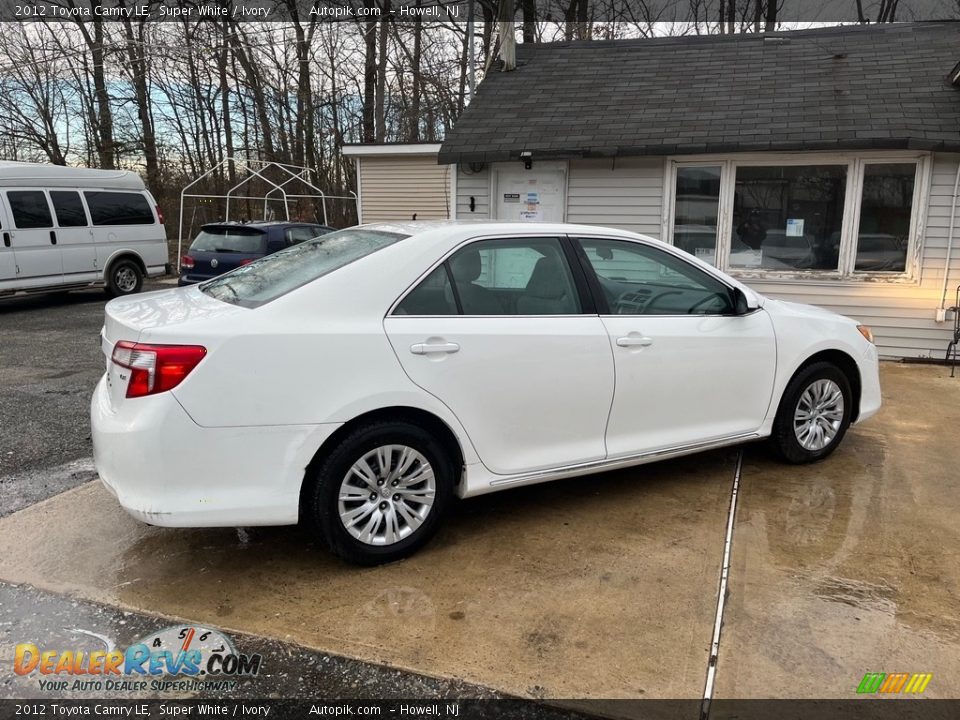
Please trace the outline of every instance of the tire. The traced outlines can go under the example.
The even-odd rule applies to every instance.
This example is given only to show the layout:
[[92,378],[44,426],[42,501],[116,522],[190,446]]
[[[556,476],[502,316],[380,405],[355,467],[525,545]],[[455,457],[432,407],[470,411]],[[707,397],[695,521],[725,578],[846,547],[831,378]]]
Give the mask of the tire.
[[106,280],[106,292],[111,297],[117,297],[134,294],[141,290],[143,283],[143,272],[135,261],[128,259],[121,259],[111,265]]
[[[392,562],[411,555],[427,543],[439,527],[452,498],[454,470],[450,455],[440,442],[421,427],[404,421],[378,421],[356,428],[322,461],[308,481],[303,506],[304,519],[314,528],[327,548],[335,555],[349,563],[368,566]],[[405,463],[407,469],[397,477],[395,472]],[[353,469],[359,465],[363,471],[363,476]],[[430,499],[432,489],[432,503],[419,502]]]
[[[785,461],[794,464],[812,463],[823,459],[830,455],[841,442],[849,426],[853,407],[853,397],[848,377],[838,368],[829,362],[816,362],[798,372],[789,383],[783,395],[775,420],[771,440],[775,451]],[[796,419],[797,414],[806,410],[812,420],[804,421]],[[838,404],[837,391],[843,408]]]

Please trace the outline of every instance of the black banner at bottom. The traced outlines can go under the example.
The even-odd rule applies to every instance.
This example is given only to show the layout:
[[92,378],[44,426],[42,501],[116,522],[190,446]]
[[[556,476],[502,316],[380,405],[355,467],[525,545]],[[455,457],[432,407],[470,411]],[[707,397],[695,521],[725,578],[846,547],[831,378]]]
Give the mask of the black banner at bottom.
[[0,718],[55,719],[92,717],[125,718],[131,720],[217,718],[276,718],[304,720],[327,718],[385,718],[403,720],[422,718],[446,720],[515,718],[519,720],[576,720],[580,718],[618,718],[633,720],[702,720],[702,711],[707,710],[708,720],[893,720],[954,720],[960,716],[960,700],[904,699],[876,699],[857,698],[848,700],[714,700],[708,708],[702,708],[700,700],[533,700],[511,699],[483,700],[293,700],[271,699],[227,700],[90,700],[0,700]]

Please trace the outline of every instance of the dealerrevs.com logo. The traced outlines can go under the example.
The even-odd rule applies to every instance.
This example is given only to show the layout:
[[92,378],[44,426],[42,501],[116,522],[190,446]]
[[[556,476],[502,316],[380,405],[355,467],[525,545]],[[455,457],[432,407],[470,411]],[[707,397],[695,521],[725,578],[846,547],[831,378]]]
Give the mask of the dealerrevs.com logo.
[[103,650],[59,649],[42,648],[34,643],[20,643],[15,647],[14,672],[21,676],[36,676],[41,690],[64,691],[135,691],[232,690],[237,684],[235,678],[256,676],[261,671],[262,655],[238,653],[229,637],[215,629],[193,625],[168,627],[147,636],[124,649],[114,648],[108,639],[98,636],[105,646]]

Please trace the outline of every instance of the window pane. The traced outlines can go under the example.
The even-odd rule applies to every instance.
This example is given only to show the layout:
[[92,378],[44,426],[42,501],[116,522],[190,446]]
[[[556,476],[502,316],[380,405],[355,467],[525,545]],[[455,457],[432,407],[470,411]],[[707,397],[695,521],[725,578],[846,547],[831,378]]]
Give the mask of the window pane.
[[10,191],[8,197],[15,226],[20,229],[39,228],[51,228],[53,223],[45,194],[41,191]]
[[152,211],[145,197],[139,193],[90,191],[84,193],[91,214],[91,218],[94,225],[120,225],[151,224],[155,222]]
[[716,264],[716,247],[721,171],[720,165],[709,167],[678,167],[677,171],[673,245],[690,253],[711,264]]
[[688,263],[665,252],[641,244],[607,240],[581,240],[588,259],[597,275],[611,314],[646,315],[727,314],[733,313],[733,303],[730,290],[726,285]]
[[418,315],[422,316],[445,315],[457,315],[457,308],[445,265],[442,265],[436,269],[402,300],[394,311],[394,315]]
[[839,165],[737,167],[730,258],[730,268],[761,268],[775,270],[837,270],[838,262],[847,168]]
[[78,227],[87,225],[87,218],[78,192],[70,191],[51,191],[50,196],[57,218],[57,222],[60,227]]
[[203,228],[191,244],[189,250],[197,252],[231,252],[247,254],[264,253],[266,249],[266,233],[259,229],[236,226],[208,226]]
[[449,264],[464,315],[542,315],[577,314],[582,310],[572,277],[558,239],[524,239],[480,241],[460,250],[450,259]]
[[323,234],[314,227],[297,227],[287,229],[286,236],[288,244],[296,244],[313,238]]
[[911,163],[897,164],[869,164],[865,165],[855,268],[859,271],[878,271],[905,272],[917,164]]

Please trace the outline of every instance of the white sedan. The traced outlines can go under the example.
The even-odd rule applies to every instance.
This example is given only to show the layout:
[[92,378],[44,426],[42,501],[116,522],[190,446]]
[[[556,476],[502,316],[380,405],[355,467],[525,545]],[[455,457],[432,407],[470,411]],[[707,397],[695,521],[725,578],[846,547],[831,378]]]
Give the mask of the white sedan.
[[620,230],[560,224],[418,224],[361,226],[322,236],[260,260],[201,285],[113,300],[107,306],[102,342],[107,367],[91,402],[95,464],[105,485],[133,517],[159,526],[237,526],[312,523],[330,550],[348,561],[374,565],[415,552],[434,533],[453,499],[607,470],[768,437],[784,459],[793,464],[821,460],[836,448],[850,424],[871,417],[880,407],[877,352],[868,327],[822,309],[764,298],[722,272],[663,242]]

